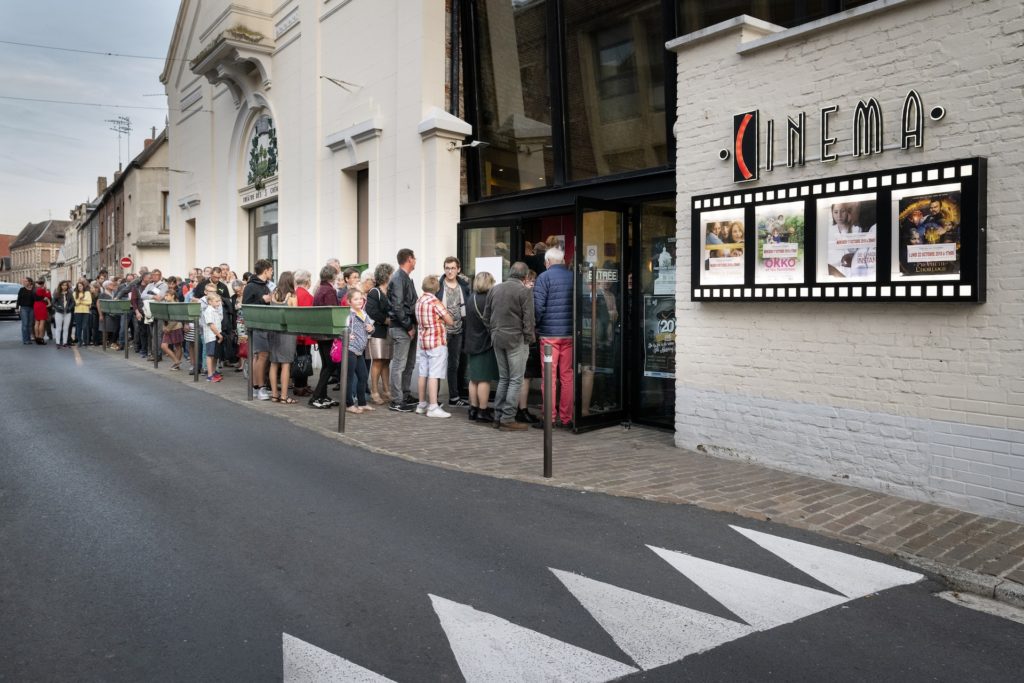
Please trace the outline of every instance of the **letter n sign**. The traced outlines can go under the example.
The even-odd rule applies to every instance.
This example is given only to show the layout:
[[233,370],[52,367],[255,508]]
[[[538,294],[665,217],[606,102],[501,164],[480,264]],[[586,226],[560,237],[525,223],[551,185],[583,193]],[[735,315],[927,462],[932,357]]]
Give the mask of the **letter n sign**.
[[734,149],[733,160],[734,182],[742,182],[759,179],[759,160],[758,156],[759,144],[759,114],[758,110],[734,115],[733,133],[734,137]]

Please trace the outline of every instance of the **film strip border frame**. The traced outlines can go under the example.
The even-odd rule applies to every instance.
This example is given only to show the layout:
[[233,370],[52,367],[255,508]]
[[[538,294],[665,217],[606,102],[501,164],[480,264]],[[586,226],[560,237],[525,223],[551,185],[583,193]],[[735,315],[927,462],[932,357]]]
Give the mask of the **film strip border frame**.
[[[986,201],[986,158],[977,157],[755,188],[749,188],[693,197],[691,203],[691,302],[754,301],[891,302],[947,303],[951,302],[984,303],[986,294],[985,237],[987,230]],[[702,211],[741,208],[745,210],[745,226],[753,226],[754,207],[759,205],[805,200],[805,282],[800,284],[754,284],[755,258],[746,258],[744,283],[729,285],[699,285],[703,262],[700,215]],[[961,232],[961,270],[959,278],[894,283],[891,278],[891,254],[892,222],[890,212],[892,190],[926,188],[935,183],[961,183],[961,223],[972,222],[978,229],[967,233]],[[876,192],[878,251],[875,282],[858,281],[847,284],[816,281],[817,214],[812,205],[819,198],[841,199],[845,195],[862,194]],[[756,228],[745,231],[744,253],[756,254]]]

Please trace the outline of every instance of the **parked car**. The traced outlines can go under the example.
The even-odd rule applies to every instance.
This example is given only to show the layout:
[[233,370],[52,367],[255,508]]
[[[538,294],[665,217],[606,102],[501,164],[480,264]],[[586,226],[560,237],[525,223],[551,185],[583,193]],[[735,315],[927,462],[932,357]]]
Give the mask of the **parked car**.
[[22,286],[12,283],[0,282],[0,316],[6,317],[8,316],[12,317],[16,316],[16,311],[17,295]]

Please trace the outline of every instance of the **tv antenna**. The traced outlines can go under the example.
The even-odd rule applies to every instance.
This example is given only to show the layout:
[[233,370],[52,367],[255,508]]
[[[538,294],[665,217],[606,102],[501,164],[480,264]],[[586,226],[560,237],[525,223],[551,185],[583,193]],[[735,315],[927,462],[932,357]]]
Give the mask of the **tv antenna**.
[[128,152],[130,156],[130,133],[132,128],[130,119],[126,116],[119,116],[114,119],[104,120],[111,125],[110,129],[118,134],[118,154],[119,167],[122,162],[122,136],[126,138]]

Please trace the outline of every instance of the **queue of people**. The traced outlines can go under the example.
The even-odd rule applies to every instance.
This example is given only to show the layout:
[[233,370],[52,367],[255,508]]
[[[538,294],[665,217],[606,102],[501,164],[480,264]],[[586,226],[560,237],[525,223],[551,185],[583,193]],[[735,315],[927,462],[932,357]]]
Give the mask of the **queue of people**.
[[[245,373],[256,399],[295,406],[301,396],[313,410],[340,407],[328,388],[340,389],[341,352],[349,354],[345,410],[356,415],[379,408],[449,419],[454,409],[467,408],[469,421],[513,432],[543,425],[527,408],[531,379],[541,377],[539,341],[553,346],[557,402],[552,400],[554,425],[572,429],[573,383],[572,360],[572,273],[564,265],[564,253],[555,245],[536,255],[544,260],[540,276],[525,262],[510,263],[504,281],[487,272],[476,273],[472,281],[462,274],[460,260],[452,255],[442,262],[443,275],[426,275],[417,286],[412,277],[418,263],[412,249],[399,249],[396,266],[384,262],[362,273],[331,258],[319,271],[315,288],[308,270],[284,271],[275,277],[273,262],[261,258],[240,280],[227,264],[192,270],[185,278],[165,277],[158,269],[109,279],[103,271],[95,281],[61,282],[51,293],[42,281],[26,281],[18,297],[24,344],[42,344],[49,324],[59,347],[99,344],[102,330],[110,336],[112,350],[131,343],[140,356],[147,359],[152,345],[171,360],[170,371],[180,370],[186,361],[200,365],[209,383],[223,382],[227,371]],[[325,335],[301,335],[245,328],[246,308],[264,306],[349,306],[346,344]],[[157,341],[147,301],[200,302],[201,314],[199,330],[189,323],[165,323]],[[101,299],[129,300],[131,311],[122,316],[104,314],[96,304]],[[190,345],[199,338],[202,357],[190,359]],[[440,401],[442,380],[447,384],[447,406]],[[419,381],[412,387],[414,370]]]

